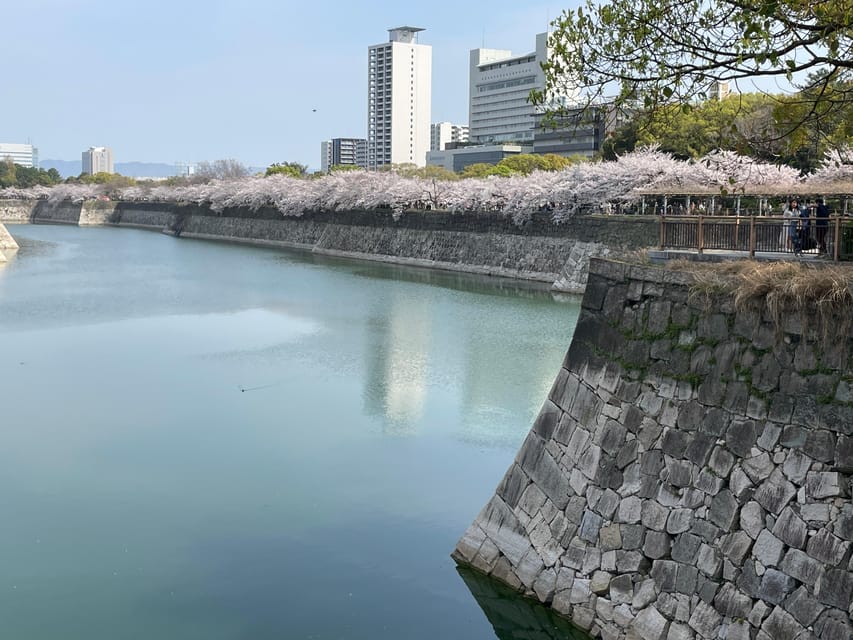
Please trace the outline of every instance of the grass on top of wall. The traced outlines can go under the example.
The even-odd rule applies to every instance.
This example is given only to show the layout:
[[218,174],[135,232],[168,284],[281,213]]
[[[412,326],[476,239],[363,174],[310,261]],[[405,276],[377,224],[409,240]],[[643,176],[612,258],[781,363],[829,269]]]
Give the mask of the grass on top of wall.
[[781,332],[785,319],[796,313],[803,320],[813,315],[817,320],[816,328],[824,341],[848,336],[853,325],[853,266],[830,264],[813,265],[796,262],[763,262],[740,260],[717,263],[705,263],[679,260],[668,263],[668,268],[692,273],[691,295],[709,302],[722,296],[732,296],[736,310],[753,310],[768,313],[777,330]]

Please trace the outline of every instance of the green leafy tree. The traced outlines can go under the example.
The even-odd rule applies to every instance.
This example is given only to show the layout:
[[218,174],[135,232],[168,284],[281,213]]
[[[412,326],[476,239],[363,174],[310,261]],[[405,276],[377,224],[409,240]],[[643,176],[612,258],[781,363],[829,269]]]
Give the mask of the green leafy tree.
[[462,178],[481,178],[491,176],[498,176],[509,177],[513,172],[509,167],[486,163],[474,163],[463,168],[461,175]]
[[291,177],[298,178],[305,177],[307,173],[308,167],[302,164],[294,162],[285,162],[281,163],[275,163],[267,168],[264,175],[267,177],[274,175],[285,175]]
[[0,188],[16,186],[17,184],[17,167],[9,156],[0,162]]
[[[581,95],[581,108],[610,101],[616,108],[640,109],[650,115],[661,105],[677,104],[686,109],[708,95],[709,88],[719,82],[740,82],[762,77],[791,83],[791,95],[801,109],[781,129],[768,132],[772,136],[788,135],[801,128],[819,131],[821,123],[845,113],[853,98],[853,4],[848,0],[808,2],[802,0],[586,0],[580,8],[565,11],[553,24],[554,31],[549,40],[553,54],[543,66],[546,79],[544,90],[531,92],[533,101],[559,113],[553,96]],[[807,81],[798,79],[809,73]]]

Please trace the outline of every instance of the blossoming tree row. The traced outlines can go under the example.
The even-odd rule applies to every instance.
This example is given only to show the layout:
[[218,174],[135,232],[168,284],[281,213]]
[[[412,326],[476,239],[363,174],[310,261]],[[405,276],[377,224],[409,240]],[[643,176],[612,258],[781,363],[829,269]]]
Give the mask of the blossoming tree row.
[[391,172],[354,171],[335,173],[316,179],[293,178],[285,175],[259,176],[197,184],[132,186],[110,190],[104,185],[63,184],[51,187],[0,190],[0,198],[42,199],[77,202],[106,195],[113,199],[206,205],[216,212],[237,206],[251,209],[274,208],[284,216],[300,216],[307,212],[389,208],[398,213],[407,208],[430,208],[452,211],[501,211],[521,222],[534,211],[548,209],[556,221],[583,211],[596,211],[606,205],[636,202],[645,193],[791,193],[807,189],[819,190],[841,182],[853,182],[853,166],[844,162],[844,154],[827,155],[821,169],[804,179],[793,168],[762,163],[730,152],[717,152],[695,161],[679,161],[653,147],[625,154],[612,162],[582,162],[557,172],[537,172],[524,176],[478,178],[450,181],[403,177]]

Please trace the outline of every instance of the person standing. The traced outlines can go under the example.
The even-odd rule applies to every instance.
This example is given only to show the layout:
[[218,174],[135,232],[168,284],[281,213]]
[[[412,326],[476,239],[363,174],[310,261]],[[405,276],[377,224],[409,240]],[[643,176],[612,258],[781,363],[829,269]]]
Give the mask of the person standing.
[[819,255],[827,256],[826,236],[828,231],[828,226],[829,210],[822,197],[817,199],[817,204],[815,210],[815,239],[817,243],[818,251]]
[[786,223],[787,239],[787,247],[788,251],[792,251],[797,255],[801,255],[801,250],[799,228],[801,220],[802,211],[796,198],[792,198],[784,210],[783,216],[788,219]]

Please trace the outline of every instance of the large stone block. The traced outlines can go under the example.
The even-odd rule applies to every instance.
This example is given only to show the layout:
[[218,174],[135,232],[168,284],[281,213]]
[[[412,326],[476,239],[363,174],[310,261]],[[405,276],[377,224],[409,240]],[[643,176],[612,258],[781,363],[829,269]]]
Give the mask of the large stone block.
[[672,559],[680,563],[693,564],[695,563],[702,540],[700,537],[691,533],[683,533],[677,536],[671,550],[671,555]]
[[837,472],[808,472],[806,479],[806,497],[817,500],[830,497],[843,496],[847,493],[848,484],[843,475]]
[[785,638],[797,639],[805,630],[793,617],[782,608],[777,606],[773,610],[765,620],[761,627],[762,631],[775,640]]
[[740,457],[744,458],[748,457],[753,446],[755,446],[759,433],[758,428],[754,420],[734,420],[727,430],[725,438],[727,447],[735,454]]
[[719,613],[711,606],[703,602],[699,602],[694,609],[687,624],[698,633],[701,637],[710,639],[716,638],[722,619]]
[[642,640],[664,640],[668,631],[669,621],[663,616],[653,607],[649,607],[642,610],[635,619],[632,627]]
[[850,640],[853,636],[853,623],[848,615],[838,611],[830,610],[822,614],[816,622],[814,626],[814,631],[821,640]]
[[795,581],[786,574],[774,569],[768,569],[762,578],[758,592],[758,596],[765,601],[774,604],[781,604],[795,588]]
[[777,520],[772,531],[774,535],[790,546],[799,549],[804,547],[808,529],[805,523],[794,511],[791,507],[786,507]]
[[748,595],[742,593],[731,583],[726,583],[722,587],[714,599],[714,605],[718,613],[725,617],[745,619],[750,614],[753,605],[752,600]]
[[598,514],[592,511],[588,510],[584,512],[580,525],[578,535],[582,540],[593,543],[597,543],[600,529],[603,523],[603,518]]
[[755,542],[752,552],[754,557],[765,567],[774,567],[778,565],[782,557],[782,553],[784,548],[784,543],[766,529],[762,529]]
[[780,570],[797,580],[808,585],[814,585],[824,570],[822,563],[810,557],[804,552],[797,549],[789,549],[779,566]]
[[671,545],[670,541],[670,537],[666,532],[648,531],[645,537],[645,542],[643,548],[643,552],[645,556],[653,560],[662,558],[669,555]]
[[826,528],[818,530],[813,536],[809,538],[806,549],[809,556],[821,562],[834,566],[839,565],[850,547],[850,543],[842,540],[832,534]]
[[740,528],[747,533],[751,538],[756,539],[764,529],[764,510],[757,502],[751,501],[746,503],[740,512]]
[[815,586],[815,596],[820,602],[837,608],[843,610],[847,610],[853,600],[853,573],[844,569],[829,569],[820,575]]
[[793,484],[783,478],[778,469],[771,474],[770,478],[759,486],[755,493],[754,498],[764,509],[774,514],[779,514],[785,506],[796,494],[796,489]]
[[748,552],[752,543],[751,539],[744,531],[736,531],[732,533],[724,536],[720,539],[720,548],[723,554],[735,565],[740,565]]
[[731,531],[738,514],[739,506],[738,502],[731,492],[723,490],[712,499],[710,507],[709,516],[710,521],[719,527],[724,531]]
[[795,591],[784,601],[783,608],[789,613],[801,624],[807,627],[811,626],[825,608],[825,607],[810,595],[808,590],[805,586],[801,586]]

